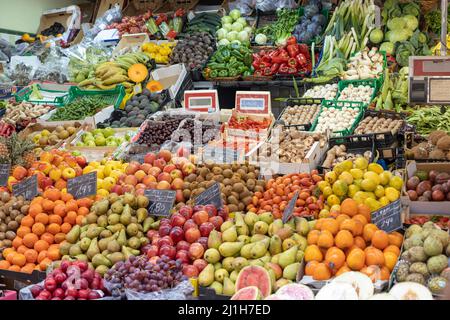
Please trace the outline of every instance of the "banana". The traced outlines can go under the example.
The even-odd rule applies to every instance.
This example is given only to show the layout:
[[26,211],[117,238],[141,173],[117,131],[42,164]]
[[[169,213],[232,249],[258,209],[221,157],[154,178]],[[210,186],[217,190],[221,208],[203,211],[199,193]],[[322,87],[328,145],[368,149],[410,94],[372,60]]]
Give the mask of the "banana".
[[109,85],[105,85],[100,83],[97,83],[96,86],[101,89],[103,90],[107,90],[114,89],[116,86],[116,84]]
[[129,63],[132,65],[138,63],[137,59],[134,57],[126,56],[122,56],[124,57],[119,57],[119,60],[124,62]]
[[117,75],[124,75],[125,77],[126,73],[125,70],[121,68],[114,68],[108,71],[100,77],[102,81],[106,80]]
[[102,81],[102,84],[105,85],[109,85],[123,82],[131,80],[126,76],[122,75],[115,75],[115,76]]
[[79,84],[78,82],[78,86],[82,87],[87,86],[93,84],[94,84],[95,80],[95,78],[89,78],[91,79],[86,79],[82,81]]
[[126,71],[127,70],[131,67],[131,64],[126,62],[120,61],[117,62],[117,63],[120,67]]

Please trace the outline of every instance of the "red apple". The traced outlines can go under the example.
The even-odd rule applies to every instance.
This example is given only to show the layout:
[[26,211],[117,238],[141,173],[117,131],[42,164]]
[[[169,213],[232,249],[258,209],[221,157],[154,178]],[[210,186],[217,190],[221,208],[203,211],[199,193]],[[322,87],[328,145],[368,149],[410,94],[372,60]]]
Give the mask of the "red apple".
[[194,213],[200,211],[205,211],[205,206],[201,205],[197,205],[193,207],[193,211]]
[[147,186],[147,189],[157,189],[158,183],[156,182],[149,182]]
[[202,244],[198,243],[193,243],[190,245],[189,252],[189,258],[190,256],[191,260],[195,260],[200,258],[203,256],[204,250]]
[[208,237],[201,237],[196,241],[203,246],[204,250],[207,250],[208,248]]
[[132,175],[138,171],[140,167],[140,164],[137,162],[134,161],[129,163],[125,170],[125,173],[128,175]]
[[134,176],[137,178],[138,182],[142,182],[144,178],[147,175],[146,172],[142,170],[139,170],[135,172]]
[[200,232],[202,237],[208,237],[211,231],[215,229],[215,227],[213,223],[209,222],[203,222],[199,227]]
[[198,226],[192,219],[188,219],[187,221],[186,219],[185,225],[184,223],[183,229],[186,233],[187,229],[194,228],[198,228]]
[[189,253],[187,250],[179,250],[181,251],[177,251],[175,258],[176,260],[180,259],[182,263],[188,263],[190,262]]
[[[31,287],[30,292],[31,292],[33,297],[35,298],[43,291],[43,287],[42,287],[39,285],[35,285]],[[188,243],[188,247],[189,249],[189,245]]]
[[114,185],[111,189],[111,193],[116,193],[117,195],[121,195],[125,192],[123,192],[123,187],[120,185]]
[[163,168],[163,172],[169,173],[169,175],[172,171],[176,169],[176,166],[173,164],[168,164]]
[[229,211],[227,206],[224,207],[218,210],[218,215],[223,218],[224,221],[228,220],[229,216]]
[[124,183],[130,185],[134,186],[138,183],[138,179],[133,175],[130,175],[125,178]]
[[52,292],[57,288],[57,284],[54,278],[47,277],[44,283],[44,288],[49,291]]
[[167,162],[169,162],[171,160],[172,156],[171,152],[168,150],[160,150],[157,156],[157,158],[161,158],[163,159]]
[[135,191],[135,187],[133,185],[125,184],[123,187],[124,194],[125,193],[134,193]]
[[196,224],[200,226],[203,223],[207,222],[209,218],[209,216],[207,212],[205,211],[198,211],[193,214],[192,218]]
[[172,179],[169,173],[165,172],[163,172],[159,174],[157,178],[158,182],[165,181],[166,181],[170,184],[172,181]]
[[154,162],[154,166],[159,168],[159,169],[163,170],[164,166],[165,168],[166,162],[164,159],[156,159]]
[[148,174],[154,176],[156,178],[162,171],[162,169],[158,167],[154,166],[155,167],[150,168]]
[[186,218],[182,215],[179,213],[175,213],[170,217],[171,225],[173,226],[177,226],[182,227],[186,221]]
[[78,156],[77,155],[76,160],[79,166],[84,167],[86,166],[87,162],[85,157],[83,156]]
[[185,201],[183,193],[181,189],[177,189],[179,190],[174,190],[176,191],[175,198],[177,203],[184,203]]
[[187,219],[190,219],[193,213],[193,210],[191,206],[182,206],[179,210],[178,212],[182,215]]
[[146,254],[148,258],[150,258],[154,256],[157,256],[159,252],[159,250],[158,246],[154,245],[151,245],[148,249],[145,254]]
[[140,170],[144,171],[147,175],[149,171],[152,167],[152,165],[148,163],[144,163],[140,165]]
[[167,245],[162,245],[164,246],[160,247],[159,252],[160,256],[164,256],[163,255],[167,256],[172,259],[174,259],[176,255],[176,251],[175,247]]
[[160,238],[161,240],[161,236],[158,234],[154,236],[151,242],[151,245],[155,245],[159,247],[158,244]]
[[138,188],[140,189],[136,189],[135,194],[136,196],[140,195],[144,195],[145,193],[145,189],[143,188]]
[[177,178],[182,179],[183,177],[183,172],[182,174],[181,170],[175,169],[171,171],[170,174],[172,178],[172,179],[176,179]]
[[208,262],[206,260],[202,259],[196,259],[193,263],[193,264],[198,270],[200,273],[208,264]]
[[183,188],[184,182],[181,178],[174,178],[171,184],[171,188],[174,190],[181,189]]
[[146,185],[142,183],[138,183],[135,187],[137,189],[146,189]]
[[184,233],[182,228],[178,226],[174,226],[176,227],[173,227],[169,234],[170,238],[172,239],[174,243],[178,243],[178,242],[183,240],[184,238]]
[[223,218],[220,216],[209,217],[209,222],[211,222],[214,226],[216,230],[220,230],[220,228],[223,223]]
[[153,153],[149,153],[144,156],[144,161],[145,163],[153,165],[154,160],[156,159],[156,155]]
[[195,266],[186,264],[187,265],[184,265],[182,270],[184,275],[189,278],[194,278],[198,276],[199,272],[199,271]]
[[211,204],[209,204],[205,206],[204,210],[207,212],[208,212],[209,217],[217,216],[217,210],[215,206]]
[[201,234],[198,228],[189,228],[189,229],[185,231],[185,238],[187,242],[192,243],[196,242],[201,236]]
[[169,190],[170,188],[170,183],[166,181],[162,181],[158,182],[158,183],[156,187],[156,189],[161,190]]
[[52,297],[52,293],[47,290],[42,290],[44,291],[41,291],[39,295],[36,298],[36,300],[50,300]]
[[162,225],[160,224],[159,230],[159,234],[161,237],[168,236],[171,230],[171,226],[169,225]]
[[188,251],[190,246],[190,245],[187,241],[183,240],[179,241],[176,245],[176,247],[177,251],[184,250]]
[[157,182],[156,178],[155,177],[151,175],[149,175],[145,176],[142,180],[142,183],[146,186],[148,187],[151,182]]
[[163,237],[159,239],[158,244],[158,245],[160,248],[164,245],[166,245],[173,246],[174,244],[174,243],[173,239],[169,236],[163,236]]
[[195,166],[191,163],[187,163],[183,165],[182,170],[183,174],[186,176],[194,172],[195,170]]
[[171,223],[169,218],[162,218],[160,221],[160,225],[170,225]]

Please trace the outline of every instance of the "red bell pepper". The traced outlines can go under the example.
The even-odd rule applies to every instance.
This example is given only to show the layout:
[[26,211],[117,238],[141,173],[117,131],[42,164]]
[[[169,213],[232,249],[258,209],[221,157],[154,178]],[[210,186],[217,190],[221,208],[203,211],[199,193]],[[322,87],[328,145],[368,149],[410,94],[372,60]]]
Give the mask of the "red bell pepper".
[[277,72],[284,74],[288,73],[288,69],[289,69],[286,63],[282,63],[279,68],[279,71]]
[[289,67],[288,70],[288,74],[296,74],[298,72],[296,68]]
[[253,60],[259,60],[261,58],[259,54],[255,53],[252,54]]
[[278,50],[271,50],[268,54],[268,56],[272,58],[278,56],[279,53]]
[[267,67],[270,67],[271,65],[270,60],[269,62],[267,61],[260,60],[259,63],[259,69],[263,70]]
[[274,63],[271,67],[271,74],[273,74],[277,73],[280,65],[278,63]]
[[266,56],[263,56],[261,60],[265,62],[271,63],[272,61],[271,57],[268,55],[264,55]]
[[258,58],[256,61],[255,59],[252,63],[252,65],[255,70],[259,70],[260,68],[260,61]]
[[254,75],[255,76],[262,76],[263,75],[262,71],[258,69],[259,70],[255,70]]
[[301,53],[299,53],[295,58],[299,66],[305,66],[308,62],[305,56]]
[[305,44],[300,44],[298,45],[299,53],[300,53],[304,55],[307,60],[310,60],[310,53],[307,45]]
[[290,57],[288,53],[285,49],[280,49],[279,54],[278,56],[284,58],[288,59]]
[[290,68],[297,68],[297,66],[298,64],[296,59],[294,58],[289,58],[288,61],[288,63],[287,63]]
[[293,58],[299,53],[299,49],[297,44],[292,44],[287,46],[287,51],[289,55],[289,57]]
[[290,45],[292,45],[297,44],[297,40],[296,40],[295,36],[290,36],[287,40],[287,44]]
[[272,57],[272,62],[275,63],[281,64],[282,63],[287,63],[288,59],[288,58],[283,57],[279,56],[274,56],[276,57]]
[[268,76],[272,75],[271,67],[268,67],[263,70],[263,74],[264,76]]

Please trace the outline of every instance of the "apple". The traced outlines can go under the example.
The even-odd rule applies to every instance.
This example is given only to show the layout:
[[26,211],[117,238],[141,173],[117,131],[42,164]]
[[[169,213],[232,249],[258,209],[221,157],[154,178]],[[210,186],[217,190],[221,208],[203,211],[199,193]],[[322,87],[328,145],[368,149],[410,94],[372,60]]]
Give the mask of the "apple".
[[88,299],[90,291],[89,289],[82,289],[78,291],[78,299]]
[[177,251],[184,250],[188,251],[190,246],[190,243],[186,242],[188,241],[183,240],[179,241],[176,245],[176,247]]
[[154,162],[154,166],[159,168],[159,169],[163,170],[164,166],[165,168],[166,162],[164,159],[156,159]]
[[221,226],[223,223],[223,218],[220,216],[213,216],[215,217],[210,217],[208,221],[212,223],[214,225],[215,229],[219,231]]
[[[43,190],[44,188],[44,190],[52,186],[53,183],[51,178],[50,177],[46,177],[42,179],[42,182],[41,186]],[[62,179],[61,181],[63,181]]]
[[170,216],[171,225],[173,226],[177,226],[182,227],[186,221],[186,218],[182,215],[179,213],[175,213]]
[[139,170],[135,172],[134,175],[137,178],[138,182],[142,182],[144,178],[145,176],[146,178],[146,172],[142,170]]
[[158,183],[156,182],[150,182],[149,184],[148,182],[147,189],[157,189],[157,187]]
[[187,265],[184,265],[182,270],[183,274],[184,275],[189,278],[194,278],[198,276],[199,272],[199,271],[195,266],[186,264]]
[[135,187],[137,189],[146,189],[146,185],[142,183],[138,183]]
[[209,217],[217,216],[217,210],[215,206],[211,204],[208,204],[207,206],[206,204],[204,210],[208,213]]
[[190,153],[189,149],[186,149],[188,148],[181,146],[183,147],[178,148],[178,150],[176,152],[177,156],[180,157],[186,157],[191,154]]
[[169,236],[164,236],[160,238],[158,242],[158,246],[161,248],[163,245],[167,245],[172,246],[174,245],[174,243],[173,239]]
[[171,174],[170,173],[174,170],[176,170],[176,166],[173,164],[168,164],[163,168],[163,172]]
[[156,178],[162,171],[162,169],[158,167],[154,166],[155,167],[150,168],[148,172],[148,174],[154,176]]
[[190,256],[188,251],[186,250],[179,250],[181,251],[177,251],[175,258],[176,260],[180,259],[182,263],[189,263],[190,261]]
[[162,257],[164,255],[169,257],[170,259],[174,259],[176,255],[176,251],[175,247],[167,245],[162,245],[164,246],[160,247],[159,253]]
[[149,153],[144,156],[144,163],[151,164],[152,166],[155,159],[156,159],[156,155],[153,153]]
[[149,171],[152,167],[152,165],[148,163],[145,163],[140,165],[140,170],[144,171],[147,175]]
[[151,245],[155,245],[159,247],[158,245],[159,239],[162,237],[158,234],[154,236],[151,242]]
[[213,223],[209,222],[203,222],[199,227],[200,232],[202,237],[208,237],[211,231],[215,229],[215,227]]
[[227,206],[225,206],[225,207],[218,210],[218,215],[223,218],[224,221],[228,220],[229,215],[229,211]]
[[171,171],[170,170],[170,174],[172,178],[173,179],[174,179],[178,178],[182,180],[183,178],[183,174],[180,169],[175,169]]
[[175,178],[172,180],[171,187],[174,190],[178,190],[176,189],[181,190],[183,188],[184,182],[181,178]]
[[77,162],[77,164],[81,167],[85,167],[87,163],[87,161],[85,157],[83,156],[76,156],[75,158]]
[[139,162],[133,161],[129,163],[125,170],[125,174],[129,175],[133,175],[139,170],[140,166]]
[[187,242],[192,243],[196,242],[201,236],[201,234],[198,228],[189,228],[189,229],[185,231],[185,238]]
[[160,150],[157,156],[158,159],[162,158],[163,159],[167,162],[169,162],[171,160],[172,156],[171,152],[168,150],[163,150],[165,149],[161,150]]
[[78,290],[74,288],[68,288],[65,292],[65,296],[68,297],[69,297],[69,296],[74,298],[75,300],[78,296]]
[[204,250],[205,250],[202,244],[198,243],[193,243],[190,245],[189,252],[189,256],[191,259],[192,260],[201,259],[199,258],[203,257]]
[[66,300],[77,300],[73,297],[71,296],[67,296],[63,299]]
[[124,194],[123,187],[120,185],[114,185],[111,189],[111,193],[115,193],[119,196]]
[[207,250],[208,248],[208,237],[201,237],[196,241],[203,246],[204,250]]
[[71,264],[71,262],[66,260],[63,260],[60,265],[60,269],[64,272],[66,272],[68,268]]
[[159,230],[159,234],[161,237],[168,236],[171,230],[171,226],[169,225],[162,225],[160,224]]
[[56,297],[60,299],[64,299],[65,298],[65,294],[63,289],[61,288],[57,288],[53,293],[53,297]]
[[157,178],[158,182],[165,181],[166,181],[170,184],[172,181],[172,179],[169,173],[165,172],[163,172],[159,174]]
[[81,277],[87,280],[89,284],[91,282],[92,282],[95,276],[95,271],[93,269],[89,269],[85,271],[81,274]]
[[193,213],[193,210],[191,206],[187,206],[185,205],[180,208],[178,212],[182,215],[187,219],[190,219]]
[[65,168],[62,172],[62,177],[66,180],[76,177],[76,173],[74,169],[72,168]]
[[192,163],[188,162],[183,165],[182,170],[183,174],[186,176],[194,172],[195,171],[195,167]]
[[180,189],[174,191],[176,191],[175,197],[176,201],[176,202],[180,203],[184,203],[185,201],[183,193],[184,192]]
[[146,186],[148,187],[152,182],[154,183],[158,182],[157,181],[155,177],[151,175],[149,175],[145,176],[142,180],[142,183]]
[[205,211],[205,206],[201,205],[197,205],[193,207],[193,211],[194,213],[200,211]]
[[43,287],[39,285],[35,285],[31,287],[30,291],[32,294],[33,298],[35,298],[43,291]]
[[140,195],[144,195],[145,193],[145,188],[138,188],[137,190],[136,188],[135,194],[136,196]]
[[193,263],[193,264],[198,270],[200,273],[208,264],[208,262],[206,260],[202,259],[196,259]]
[[54,279],[58,285],[59,284],[60,284],[64,282],[67,278],[67,276],[62,272],[60,272],[54,275]]
[[90,291],[89,293],[88,300],[95,300],[101,298],[100,294],[98,292],[94,291]]
[[160,221],[160,225],[170,225],[171,223],[169,218],[162,218]]
[[156,189],[161,190],[170,190],[170,183],[166,181],[160,181],[159,183],[158,181],[158,185],[157,183]]
[[123,186],[123,189],[124,193],[134,193],[135,191],[135,189],[133,185],[131,185],[127,184]]
[[174,227],[173,227],[169,234],[170,238],[172,239],[174,243],[176,243],[184,239],[184,234],[183,230],[180,226],[176,226]]
[[154,256],[157,256],[159,254],[159,250],[158,246],[154,245],[151,245],[148,249],[145,254],[146,254],[148,258],[150,258]]
[[124,183],[128,185],[136,186],[137,182],[138,184],[138,179],[133,175],[129,175],[125,178]]
[[186,219],[185,225],[184,223],[183,230],[186,232],[188,229],[193,228],[198,228],[198,225],[193,221],[195,220],[189,219],[187,221]]
[[151,229],[153,230],[148,230],[146,235],[149,240],[152,241],[154,236],[158,234],[158,232],[159,231],[155,230]]
[[51,292],[47,290],[43,290],[43,292],[42,290],[38,296],[37,296],[36,300],[50,300],[52,298],[52,294]]
[[193,214],[192,218],[196,224],[200,226],[203,223],[207,222],[209,218],[209,216],[207,212],[205,211],[198,211]]
[[57,288],[57,284],[54,278],[48,277],[47,277],[44,283],[44,288],[49,291],[52,292]]
[[78,268],[79,268],[81,272],[83,272],[87,270],[88,270],[89,265],[88,264],[86,261],[76,260],[78,261],[74,261],[73,264],[74,265],[78,266]]

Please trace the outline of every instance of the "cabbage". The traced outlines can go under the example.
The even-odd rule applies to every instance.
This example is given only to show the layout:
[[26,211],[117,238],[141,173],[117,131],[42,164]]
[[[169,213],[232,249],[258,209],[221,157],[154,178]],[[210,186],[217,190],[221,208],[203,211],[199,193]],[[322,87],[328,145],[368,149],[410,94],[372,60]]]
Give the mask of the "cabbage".
[[244,27],[244,31],[246,31],[250,36],[253,32],[253,28],[249,26],[245,26],[247,27]]
[[405,22],[407,28],[413,31],[416,29],[417,29],[419,22],[418,24],[418,20],[415,16],[411,15],[405,15],[403,18],[403,19]]
[[230,42],[234,40],[237,40],[238,32],[234,31],[230,31],[227,35],[227,40],[231,41]]
[[249,40],[249,36],[247,32],[246,31],[242,31],[238,33],[238,40],[242,42],[244,42]]
[[226,39],[221,39],[218,43],[219,46],[223,46],[228,45],[231,43]]
[[387,25],[388,29],[391,30],[400,30],[406,28],[406,22],[403,18],[399,17],[395,17],[395,18],[388,20]]
[[383,41],[383,32],[379,29],[375,29],[371,31],[370,36],[369,38],[372,43],[377,44]]
[[230,44],[234,44],[241,45],[241,42],[238,40],[233,40],[233,42],[232,40]]
[[245,18],[241,17],[239,18],[235,21],[241,24],[245,27],[247,24],[247,22]]
[[232,24],[233,22],[233,21],[232,17],[228,16],[223,16],[221,19],[222,24],[229,24],[227,23]]
[[232,24],[230,23],[226,23],[222,25],[222,28],[226,30],[228,32],[232,31]]
[[258,45],[262,45],[267,43],[267,36],[264,34],[260,33],[255,36],[255,41]]
[[244,27],[243,26],[243,25],[237,22],[234,22],[232,25],[232,30],[238,32],[242,31]]
[[220,40],[226,38],[228,31],[226,29],[222,28],[218,29],[220,30],[217,30],[216,34],[218,39]]
[[406,41],[410,36],[407,29],[403,29],[401,30],[397,30],[393,31],[389,34],[389,38],[387,38],[388,41],[394,43],[399,42]]
[[229,16],[235,21],[241,17],[241,13],[238,9],[234,9],[230,11]]
[[385,51],[387,54],[392,55],[395,53],[395,47],[393,43],[391,42],[383,42],[380,47],[379,50],[381,51]]

